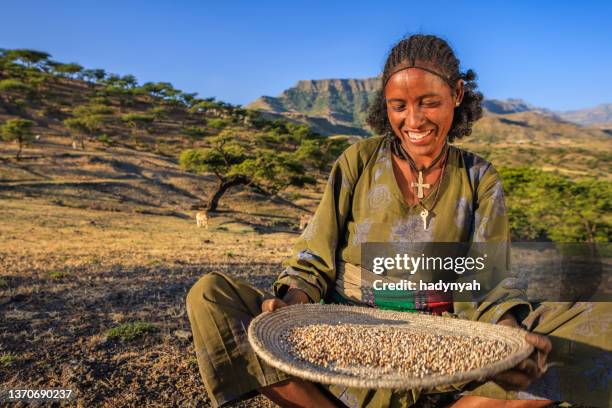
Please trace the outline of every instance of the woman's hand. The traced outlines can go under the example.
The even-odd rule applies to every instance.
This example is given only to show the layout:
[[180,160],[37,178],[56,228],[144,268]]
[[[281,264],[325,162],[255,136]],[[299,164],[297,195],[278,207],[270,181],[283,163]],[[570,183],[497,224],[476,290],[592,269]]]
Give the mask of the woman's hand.
[[[525,337],[526,341],[534,346],[535,350],[530,356],[511,369],[502,372],[492,377],[492,380],[502,387],[507,390],[523,390],[545,374],[547,370],[547,358],[552,348],[550,340],[545,336],[532,333],[527,333]],[[520,327],[512,314],[506,313],[500,320],[498,324],[506,325],[512,327]]]
[[262,312],[271,312],[278,309],[289,305],[298,304],[302,304],[309,303],[310,300],[306,293],[300,289],[292,287],[291,286],[281,301],[279,298],[267,299],[263,301],[261,306]]

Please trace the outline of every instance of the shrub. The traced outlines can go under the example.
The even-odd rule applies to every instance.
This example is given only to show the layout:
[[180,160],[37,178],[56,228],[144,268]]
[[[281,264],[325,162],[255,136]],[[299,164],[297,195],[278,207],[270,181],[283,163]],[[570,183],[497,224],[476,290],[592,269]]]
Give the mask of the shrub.
[[62,279],[68,276],[68,274],[64,272],[60,271],[53,271],[49,273],[48,272],[48,277],[51,279],[57,280]]
[[106,336],[110,339],[125,341],[131,341],[148,333],[151,333],[157,330],[156,326],[150,323],[142,322],[134,322],[130,323],[126,323],[111,329],[106,332]]
[[217,118],[213,119],[210,119],[207,124],[210,127],[218,131],[219,131],[223,129],[227,126],[227,123],[222,119]]
[[0,355],[0,366],[4,367],[8,367],[14,363],[17,359],[16,355],[12,353],[3,353],[1,354]]
[[98,141],[99,141],[107,146],[109,146],[113,145],[113,142],[111,138],[106,134],[103,134],[98,137]]

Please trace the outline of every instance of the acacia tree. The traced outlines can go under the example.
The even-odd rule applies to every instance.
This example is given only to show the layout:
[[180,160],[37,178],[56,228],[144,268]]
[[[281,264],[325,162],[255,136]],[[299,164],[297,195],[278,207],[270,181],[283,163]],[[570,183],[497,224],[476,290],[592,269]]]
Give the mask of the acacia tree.
[[218,108],[219,106],[215,101],[215,97],[210,97],[212,98],[207,98],[202,100],[198,100],[194,103],[192,105],[189,109],[190,113],[206,113],[208,110]]
[[142,85],[142,89],[153,97],[158,98],[164,101],[171,101],[175,99],[182,91],[175,89],[171,83],[165,82],[158,82],[154,83],[152,82],[148,82]]
[[3,140],[10,142],[15,141],[18,145],[18,151],[16,155],[16,159],[19,160],[23,147],[31,144],[34,139],[34,136],[32,132],[32,128],[34,124],[32,121],[19,118],[8,120],[0,129],[0,133]]
[[114,85],[108,85],[97,93],[100,95],[104,95],[105,97],[114,98],[118,101],[121,112],[125,108],[133,104],[132,94],[130,89],[126,89],[122,87]]
[[99,83],[104,81],[107,75],[104,69],[93,69],[92,71],[91,69],[91,74],[96,83]]
[[122,115],[121,119],[129,126],[136,129],[141,129],[148,132],[150,131],[150,126],[153,122],[155,118],[153,115],[148,114],[132,113]]
[[52,66],[53,72],[58,76],[63,77],[76,78],[77,75],[81,74],[83,70],[82,66],[76,63],[54,63]]
[[210,139],[210,146],[202,149],[189,149],[182,152],[179,161],[182,169],[195,173],[213,173],[217,179],[216,189],[207,204],[207,210],[216,211],[219,201],[229,188],[239,185],[251,186],[261,192],[272,195],[289,186],[303,186],[308,183],[312,184],[316,181],[313,177],[306,175],[306,170],[295,154],[295,149],[289,149],[276,143],[260,143],[253,137],[237,135],[233,129],[227,129],[219,135]]
[[137,87],[138,86],[138,82],[135,76],[130,74],[122,76],[121,78],[121,82],[123,86],[127,89],[133,89]]
[[80,74],[81,79],[85,80],[91,88],[93,84],[98,83],[106,78],[106,74],[104,70],[100,69],[84,69]]
[[71,130],[72,144],[73,149],[76,149],[77,142],[79,142],[81,149],[85,149],[84,136],[87,135],[92,139],[101,128],[108,116],[113,113],[113,109],[102,105],[86,105],[76,108],[73,112],[73,117],[64,120],[64,124]]
[[43,69],[48,61],[50,54],[40,51],[28,49],[15,49],[5,51],[5,54],[8,59],[19,62],[28,68],[34,68]]
[[27,84],[17,79],[5,79],[0,81],[0,93],[9,104],[15,104],[15,103],[19,97],[27,97],[32,93],[32,88]]

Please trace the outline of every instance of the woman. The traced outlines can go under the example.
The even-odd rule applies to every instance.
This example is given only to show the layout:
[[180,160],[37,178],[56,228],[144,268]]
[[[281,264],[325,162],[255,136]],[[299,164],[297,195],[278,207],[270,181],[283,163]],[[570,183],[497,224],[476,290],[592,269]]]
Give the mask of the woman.
[[[446,42],[434,36],[414,35],[399,42],[391,51],[382,74],[383,86],[369,118],[370,126],[381,135],[355,144],[345,151],[334,165],[325,191],[315,215],[295,245],[294,254],[273,286],[275,299],[242,281],[216,273],[209,274],[199,280],[189,292],[187,303],[201,375],[213,404],[222,405],[261,393],[282,406],[366,406],[370,407],[411,406],[419,397],[419,391],[369,390],[316,384],[292,377],[267,365],[257,358],[247,342],[247,328],[251,319],[262,311],[271,311],[290,304],[325,301],[379,306],[376,296],[360,285],[361,243],[369,242],[508,242],[509,228],[500,179],[494,168],[480,157],[448,144],[470,133],[473,122],[481,116],[481,94],[477,92],[474,72],[459,72],[459,62]],[[412,299],[408,303],[412,309],[440,314],[452,313],[463,318],[516,326],[530,313],[530,306],[515,289],[496,289],[480,304],[454,302],[438,298]],[[546,337],[530,333],[526,338],[538,350],[537,359],[527,359],[514,368],[496,376],[490,385],[498,391],[526,388],[543,374],[551,343]],[[462,398],[457,404],[485,406],[496,400],[472,396]],[[548,401],[512,401],[517,406],[546,406]],[[450,387],[435,392],[454,390]]]

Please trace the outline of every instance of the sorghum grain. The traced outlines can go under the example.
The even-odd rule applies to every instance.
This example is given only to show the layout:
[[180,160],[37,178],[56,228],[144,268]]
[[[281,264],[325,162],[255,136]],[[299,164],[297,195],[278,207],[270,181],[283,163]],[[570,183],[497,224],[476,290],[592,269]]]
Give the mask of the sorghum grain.
[[350,324],[314,324],[295,328],[283,334],[282,339],[291,352],[301,360],[339,372],[373,370],[372,373],[380,374],[395,373],[421,378],[436,374],[449,375],[478,368],[499,360],[511,352],[511,347],[504,342],[473,336],[447,335],[418,332],[408,328]]

